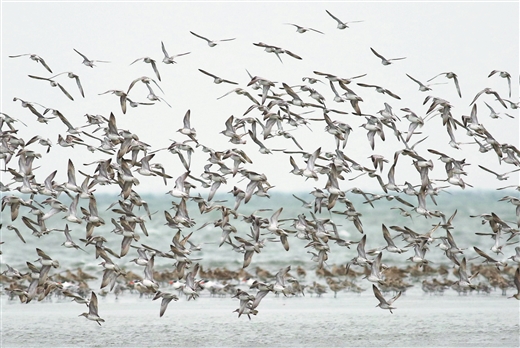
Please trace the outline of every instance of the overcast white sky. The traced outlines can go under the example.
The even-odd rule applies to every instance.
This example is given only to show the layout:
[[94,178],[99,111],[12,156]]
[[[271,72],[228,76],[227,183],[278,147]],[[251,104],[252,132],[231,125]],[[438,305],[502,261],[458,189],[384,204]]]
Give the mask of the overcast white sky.
[[[398,109],[407,107],[424,117],[429,104],[422,105],[424,98],[430,95],[451,101],[455,118],[470,114],[470,104],[476,94],[487,86],[494,89],[503,97],[518,102],[519,54],[519,2],[456,3],[448,2],[315,2],[182,3],[174,2],[2,2],[1,35],[2,112],[24,121],[29,127],[21,126],[18,135],[28,140],[37,133],[56,142],[58,134],[66,135],[66,127],[57,119],[45,125],[35,122],[35,116],[11,100],[16,97],[59,110],[76,126],[84,125],[86,113],[108,115],[115,112],[118,128],[131,130],[154,149],[169,146],[171,138],[181,142],[185,137],[177,133],[186,110],[191,109],[191,122],[201,143],[218,150],[236,147],[219,134],[230,114],[240,118],[251,104],[247,98],[233,94],[216,100],[237,86],[225,84],[215,85],[211,78],[197,71],[202,69],[238,83],[244,89],[250,80],[245,70],[281,84],[296,85],[316,70],[346,77],[368,74],[349,85],[365,100],[360,106],[364,113],[375,114],[388,101],[399,118],[405,114]],[[476,166],[481,164],[500,172],[515,169],[510,165],[499,165],[494,153],[479,154],[477,145],[463,145],[460,151],[447,146],[449,139],[439,117],[434,117],[421,131],[430,137],[416,149],[424,156],[436,160],[426,149],[433,148],[470,163],[465,181],[479,188],[493,188],[506,185]],[[310,191],[315,186],[323,187],[326,181],[308,182],[287,173],[292,169],[286,154],[261,155],[256,145],[246,136],[247,144],[242,147],[254,162],[247,169],[266,174],[271,184],[284,191]],[[163,94],[156,90],[172,107],[160,102],[152,106],[141,106],[122,114],[117,96],[98,94],[111,89],[127,90],[131,81],[140,76],[156,77],[150,65],[140,62],[129,64],[145,55],[155,59],[161,74]],[[482,95],[477,102],[479,121],[502,143],[519,144],[518,110],[505,109],[489,95]],[[391,161],[395,151],[403,148],[387,128],[385,143],[377,139],[375,151],[370,150],[364,129],[358,127],[366,120],[352,115],[329,114],[333,118],[348,123],[354,130],[344,153],[367,167],[373,166],[367,157],[374,153],[383,155]],[[58,169],[57,182],[66,182],[67,159],[72,158],[76,166],[106,157],[103,153],[90,154],[84,147],[63,149],[55,145],[47,156],[44,147],[33,145],[44,156],[38,162],[37,180],[42,181],[53,169]],[[49,87],[47,82],[30,79],[28,74],[46,77],[52,76],[41,66],[24,57],[11,59],[7,56],[33,52],[43,57],[54,73],[72,71],[80,76],[87,97],[82,99],[73,81],[61,76],[56,79],[73,95],[75,101],[68,100],[59,90]],[[335,145],[333,137],[323,132],[324,122],[313,122],[311,131],[303,127],[292,133],[306,151],[311,152],[321,146],[323,151],[334,151]],[[404,74],[408,74],[424,82],[441,72],[454,71],[459,77],[463,98],[458,98],[452,81],[440,77],[432,82],[448,82],[431,86],[432,91],[420,92],[417,85]],[[419,184],[418,175],[409,158],[399,161],[396,175],[398,185],[409,179]],[[153,162],[162,162],[174,178],[185,172],[176,156],[164,152],[158,154]],[[279,46],[302,56],[302,61],[282,54],[283,64],[272,54],[252,44],[258,42]],[[335,103],[328,84],[315,84],[315,88],[325,96],[327,107],[352,112],[350,105]],[[172,179],[166,188],[161,181],[141,179],[140,191],[166,192],[173,187]],[[401,96],[399,101],[366,88],[355,86],[355,82],[380,85]],[[496,75],[488,79],[488,74],[495,69],[508,71],[512,76],[512,97],[508,98],[507,82]],[[283,138],[264,141],[266,147],[298,150],[291,141]],[[199,151],[194,156],[191,174],[200,175],[208,155]],[[176,59],[177,65],[162,64],[161,40],[171,55],[192,52]],[[354,186],[380,191],[371,180],[360,178],[342,185],[344,189]],[[91,69],[81,64],[82,59],[73,48],[93,59],[110,61]],[[516,118],[491,119],[483,101]],[[190,31],[212,39],[237,38],[211,48],[202,40],[191,35]],[[407,57],[386,67],[371,53],[370,46],[388,58]],[[362,21],[340,31],[325,9],[345,21]],[[130,92],[131,99],[146,102],[146,89],[139,84]],[[446,179],[442,164],[438,162],[429,178]],[[284,23],[294,23],[324,32],[297,33],[295,28]],[[473,141],[461,128],[455,133],[459,142]],[[397,126],[403,131],[408,130],[408,122],[404,118]],[[518,176],[514,175],[506,184],[518,184]],[[321,112],[316,111],[306,117],[322,118]],[[303,167],[305,162],[298,154],[294,159]],[[312,102],[305,92],[301,94],[307,102]],[[230,179],[226,192],[236,183]],[[250,116],[261,117],[261,113],[253,111]],[[387,165],[382,174],[386,182]],[[422,136],[416,135],[411,139],[419,140]],[[8,166],[17,167],[14,160]]]

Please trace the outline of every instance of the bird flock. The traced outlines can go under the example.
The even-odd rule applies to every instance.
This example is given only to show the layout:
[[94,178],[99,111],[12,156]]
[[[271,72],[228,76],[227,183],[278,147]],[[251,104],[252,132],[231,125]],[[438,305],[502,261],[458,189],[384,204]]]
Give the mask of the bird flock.
[[[24,56],[41,65],[41,70],[27,75],[30,80],[47,81],[54,90],[41,86],[41,98],[58,90],[69,102],[98,95],[116,95],[119,103],[108,115],[85,114],[86,120],[60,112],[59,105],[46,106],[14,96],[12,100],[22,106],[14,116],[1,112],[0,127],[1,135],[3,236],[14,231],[22,243],[34,243],[36,254],[27,256],[27,273],[8,266],[2,274],[5,291],[25,304],[58,293],[90,308],[80,315],[101,325],[96,292],[91,289],[75,286],[64,287],[58,279],[59,250],[43,251],[38,243],[50,234],[64,234],[62,247],[74,249],[99,262],[96,274],[102,279],[99,291],[117,292],[127,285],[160,301],[161,318],[170,302],[182,296],[195,301],[203,289],[209,289],[209,273],[196,256],[202,246],[195,241],[200,230],[213,227],[222,233],[214,246],[243,254],[242,271],[247,272],[256,254],[268,247],[288,251],[294,238],[306,241],[302,253],[309,253],[317,273],[330,272],[327,261],[332,251],[347,255],[337,274],[354,276],[365,270],[363,282],[370,282],[379,307],[393,312],[393,305],[408,285],[396,285],[397,271],[383,262],[387,253],[409,255],[407,260],[419,273],[432,271],[428,255],[434,247],[442,250],[457,279],[449,285],[461,293],[478,289],[474,281],[486,268],[469,269],[470,259],[489,264],[494,278],[502,281],[503,289],[516,285],[515,299],[520,299],[520,246],[512,250],[520,232],[520,198],[508,194],[499,200],[515,211],[516,221],[510,222],[491,211],[476,215],[490,230],[482,233],[482,246],[457,246],[457,212],[441,212],[435,198],[445,192],[473,187],[467,182],[466,161],[460,155],[464,151],[496,154],[496,163],[483,162],[477,166],[499,182],[520,170],[520,149],[501,140],[501,134],[491,134],[485,124],[511,115],[520,105],[511,100],[511,76],[507,71],[492,70],[488,80],[502,78],[507,84],[506,95],[488,87],[477,92],[467,107],[468,116],[455,111],[449,100],[435,96],[431,80],[453,82],[452,98],[462,98],[463,77],[453,72],[441,72],[424,83],[407,73],[407,77],[419,86],[419,93],[428,92],[423,103],[425,110],[393,109],[392,102],[408,100],[387,88],[371,83],[369,73],[345,78],[338,72],[311,71],[293,81],[275,81],[248,73],[247,83],[235,82],[202,69],[192,72],[213,78],[213,83],[237,86],[215,98],[218,102],[225,97],[250,103],[240,116],[228,115],[221,129],[213,133],[233,144],[227,149],[212,149],[210,139],[200,138],[192,124],[204,125],[203,116],[173,107],[161,86],[169,83],[167,67],[192,52],[169,55],[164,42],[156,42],[165,58],[142,57],[127,63],[150,65],[148,76],[134,77],[127,88],[93,91],[84,89],[81,80],[89,78],[90,69],[53,73],[52,64],[36,54],[10,55],[7,64],[21,64]],[[133,130],[118,128],[120,117],[131,117],[133,107],[159,107],[163,104],[179,117],[175,140],[166,148],[153,148]],[[270,293],[293,296],[303,293],[302,279],[291,275],[291,265],[285,266],[272,277],[256,278],[248,283],[250,293],[233,287],[232,298],[239,300],[238,317],[257,315],[260,301]],[[379,200],[393,201],[395,215],[431,221],[432,229],[417,232],[406,226],[379,224],[387,245],[367,251],[366,243],[376,231],[364,231],[363,220],[377,220],[377,213],[363,217],[352,202],[355,195],[374,208]],[[295,195],[295,204],[303,203],[300,214],[288,217],[268,192],[279,183],[254,164],[255,156],[278,156],[273,161],[280,171],[290,172],[303,188],[313,185],[310,201]],[[153,210],[143,198],[140,183],[146,176],[173,198],[171,205]],[[264,42],[251,44],[275,55],[282,64],[297,64],[306,57]],[[66,165],[44,174],[38,167],[54,153],[55,145],[71,151]],[[170,246],[148,244],[147,222],[159,219],[164,226],[158,233],[172,235]],[[316,143],[312,149],[302,139],[305,130],[324,131],[335,146]],[[24,139],[17,134],[31,119],[49,128],[47,132]],[[110,61],[96,60],[71,47],[84,60],[70,63],[100,70],[110,66]],[[387,70],[389,65],[406,64],[407,57],[387,58],[371,47],[367,47]],[[228,45],[240,38],[210,39],[190,30],[191,35],[206,42],[209,48]],[[361,159],[351,137],[366,138],[373,155]],[[174,265],[166,277],[159,280],[153,264],[159,257]],[[324,24],[332,18],[340,30],[356,30],[348,25],[364,21],[345,22],[325,9]],[[390,159],[376,153],[391,138],[399,145]],[[324,31],[289,23],[280,23],[296,27],[296,35],[327,35]],[[111,205],[98,208],[97,196],[118,188]],[[429,121],[442,124],[443,133],[423,137]],[[85,148],[99,159],[76,170]],[[338,226],[349,226],[360,233],[354,241],[345,239]],[[2,243],[3,261],[18,250],[15,242]],[[369,177],[373,190],[362,190],[353,185],[358,177]],[[335,294],[346,286],[330,277],[326,281]],[[243,209],[252,199],[264,208],[248,214]],[[398,164],[411,169],[410,180],[401,180]],[[207,159],[202,172],[192,167],[194,157]],[[423,289],[444,290],[447,285],[422,282]],[[140,267],[142,275],[131,272],[122,263],[130,261]],[[112,233],[119,235],[120,245],[109,244],[106,236]],[[454,150],[448,154],[435,149],[439,143],[448,144]],[[432,176],[434,165],[444,167],[445,176]],[[167,155],[168,165],[154,161],[157,154]],[[56,173],[66,173],[67,182],[55,182]],[[497,190],[520,190],[520,185],[504,185]],[[491,119],[482,123],[484,103]],[[270,148],[276,139],[283,142],[285,148]],[[149,93],[141,95],[136,87],[143,84]],[[66,77],[74,80],[78,91],[72,90]],[[56,143],[46,137],[59,131]],[[47,220],[60,228],[47,228]],[[394,290],[392,299],[382,295]],[[506,264],[504,254],[516,268]],[[369,89],[381,94],[376,99]],[[189,209],[193,202],[199,209]],[[239,221],[248,228],[237,227]],[[355,253],[349,246],[357,245]]]

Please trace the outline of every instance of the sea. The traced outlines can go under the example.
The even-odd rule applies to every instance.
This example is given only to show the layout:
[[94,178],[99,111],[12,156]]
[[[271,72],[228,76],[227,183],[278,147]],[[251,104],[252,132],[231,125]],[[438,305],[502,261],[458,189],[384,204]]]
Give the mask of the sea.
[[[492,233],[491,228],[480,215],[493,213],[514,228],[517,220],[515,206],[508,202],[499,200],[506,196],[519,196],[515,191],[463,191],[444,192],[435,197],[436,205],[428,197],[427,204],[429,211],[440,211],[448,218],[456,212],[450,231],[459,247],[466,248],[471,253],[474,246],[488,252],[495,242],[490,236],[483,236],[476,233]],[[99,272],[99,259],[93,258],[93,246],[85,247],[87,253],[61,246],[65,239],[64,234],[57,230],[40,237],[34,236],[20,219],[24,214],[36,221],[36,217],[30,215],[29,208],[21,207],[18,219],[10,221],[10,211],[8,206],[1,215],[3,225],[1,239],[6,244],[0,245],[3,251],[0,262],[22,270],[26,265],[26,261],[35,261],[38,257],[34,248],[38,247],[54,259],[58,259],[62,269],[74,269],[80,267],[86,271]],[[344,215],[329,212],[325,206],[320,213],[306,207],[295,196],[311,203],[315,197],[307,192],[289,193],[274,193],[268,198],[253,196],[247,204],[242,203],[236,211],[242,215],[230,216],[230,223],[238,230],[230,235],[235,244],[234,236],[245,238],[250,234],[250,225],[243,221],[243,217],[252,214],[269,219],[277,209],[283,208],[279,218],[281,227],[289,231],[295,230],[291,225],[298,215],[304,214],[307,220],[313,220],[311,213],[318,219],[330,219],[335,223],[341,238],[357,242],[363,237],[352,221],[347,220]],[[368,204],[362,195],[347,193],[347,197],[354,205],[366,235],[366,250],[386,246],[382,231],[382,224],[389,228],[393,226],[407,227],[420,234],[426,233],[443,220],[436,217],[426,218],[412,211],[410,217],[403,217],[395,207],[403,207],[402,203],[381,198]],[[242,267],[243,254],[232,251],[231,245],[225,244],[219,247],[222,231],[214,222],[222,218],[221,210],[216,209],[208,213],[201,214],[196,203],[188,199],[187,204],[189,215],[196,223],[192,228],[182,228],[182,236],[193,233],[189,239],[193,244],[201,246],[201,250],[191,254],[204,267]],[[147,202],[152,215],[150,220],[142,207],[133,209],[137,216],[144,216],[148,237],[143,234],[138,225],[135,230],[140,236],[139,242],[133,242],[134,247],[143,244],[167,252],[172,240],[178,230],[167,226],[164,216],[165,210],[175,216],[174,206],[180,199],[164,194],[140,196]],[[273,271],[291,265],[295,267],[299,265],[311,269],[316,266],[307,246],[309,240],[300,240],[293,234],[288,237],[290,246],[287,252],[278,241],[268,241],[260,253],[255,254],[249,268],[261,267]],[[94,234],[102,235],[108,241],[104,244],[118,253],[122,237],[112,232],[115,228],[110,219],[117,216],[111,209],[121,208],[116,203],[122,198],[117,195],[96,194],[97,208],[105,224],[94,229]],[[356,244],[346,247],[329,242],[330,250],[327,265],[345,264],[357,255]],[[408,257],[413,256],[413,249],[403,254],[384,253],[383,261],[400,267],[409,264]],[[449,265],[451,261],[433,243],[425,257],[435,264]],[[80,238],[85,238],[85,221],[81,225],[68,223],[72,239],[81,246]],[[62,230],[67,222],[60,213],[45,221],[47,228]],[[235,202],[231,195],[217,194],[212,201],[214,205],[222,205],[233,209]],[[119,261],[122,267],[136,270],[141,269],[129,261],[138,255],[134,249]],[[156,257],[155,266],[158,270],[168,269],[173,262]],[[504,255],[495,256],[508,258],[514,254],[514,244],[503,248]],[[6,229],[9,224],[17,227],[27,243],[23,243],[14,232]],[[344,212],[346,206],[338,202],[331,211]],[[434,238],[446,235],[446,231],[439,227],[433,234]],[[88,199],[80,201],[77,215],[81,216],[80,207],[88,208]],[[70,198],[63,194],[60,199],[65,206],[70,204]],[[415,206],[417,198],[400,195]],[[403,248],[406,244],[395,238],[396,245]],[[400,233],[389,229],[393,237]],[[510,235],[504,233],[503,244]],[[265,239],[274,237],[266,234]],[[195,191],[191,196],[199,196]]]
[[[329,289],[320,296],[309,292],[293,296],[268,294],[262,301],[255,316],[237,316],[239,301],[230,295],[214,296],[204,290],[196,300],[189,300],[181,295],[179,301],[172,301],[163,317],[159,317],[160,302],[131,291],[115,294],[106,290],[99,298],[99,313],[106,321],[101,325],[78,316],[88,308],[62,296],[54,296],[24,304],[4,290],[1,296],[1,347],[105,347],[358,347],[519,347],[519,301],[510,297],[517,291],[511,283],[505,294],[498,287],[485,292],[459,293],[449,288],[441,294],[426,293],[421,287],[421,280],[433,280],[434,276],[406,280],[414,285],[395,301],[393,313],[376,307],[378,303],[372,291],[372,284],[360,276],[356,281],[362,292],[339,291],[336,295]],[[448,218],[454,214],[451,233],[470,264],[480,265],[484,260],[474,252],[475,246],[499,260],[506,260],[515,254],[516,238],[508,245],[509,234],[504,234],[499,243],[504,245],[501,254],[494,254],[490,249],[495,243],[485,216],[493,213],[513,228],[517,227],[516,207],[500,198],[519,195],[513,190],[477,191],[458,192],[440,191],[434,202],[427,198],[428,209],[441,211]],[[35,220],[28,208],[20,207],[20,217],[11,222],[9,206],[2,211],[1,250],[1,270],[6,270],[6,263],[23,273],[28,271],[26,261],[39,265],[37,247],[61,264],[49,272],[50,276],[80,269],[98,278],[90,283],[93,291],[101,295],[99,284],[103,271],[91,245],[85,246],[79,239],[85,237],[85,224],[68,224],[72,239],[86,251],[64,248],[65,235],[59,230],[37,237],[20,221],[23,214]],[[363,235],[344,215],[330,212],[323,206],[321,213],[305,206],[296,196],[311,203],[314,198],[309,192],[284,193],[273,192],[269,198],[254,196],[247,204],[241,203],[237,217],[231,216],[229,221],[237,230],[230,235],[249,239],[250,225],[243,221],[243,216],[253,214],[269,219],[277,209],[283,208],[279,220],[282,228],[293,231],[292,220],[302,213],[308,219],[329,219],[336,224],[340,238],[354,242],[349,248],[329,241],[330,250],[324,268],[343,267],[357,255],[356,245]],[[420,234],[425,234],[443,220],[436,217],[426,218],[412,211],[410,217],[402,216],[396,207],[404,207],[401,203],[382,197],[369,204],[362,195],[346,192],[359,215],[366,238],[366,250],[379,249],[386,245],[382,232],[382,224],[388,227],[398,247],[407,245],[391,226],[405,226]],[[242,269],[244,255],[225,243],[219,247],[222,231],[214,222],[222,218],[221,209],[201,214],[196,203],[188,199],[188,212],[195,225],[180,232],[201,248],[188,256],[206,270],[221,268],[237,271]],[[326,280],[319,273],[307,241],[290,234],[288,252],[277,239],[269,239],[245,270],[254,278],[259,268],[274,273],[290,265],[292,272],[298,267],[305,269],[308,275],[298,278],[301,284],[310,287],[315,281],[326,286]],[[144,216],[148,237],[136,226],[140,240],[131,244],[137,247],[143,244],[167,252],[177,230],[165,225],[164,211],[176,214],[173,208],[179,199],[166,194],[142,195],[152,215],[150,220],[143,208],[133,211],[139,216]],[[100,194],[96,196],[98,212],[106,223],[93,231],[107,238],[106,245],[116,252],[120,250],[122,237],[112,232],[114,226],[111,222],[119,195]],[[454,281],[456,268],[437,245],[441,242],[436,238],[430,245],[425,256],[432,268],[443,266],[453,271],[445,276]],[[408,258],[414,255],[413,248],[399,255],[382,250],[383,264],[405,269],[414,265]],[[138,256],[136,249],[132,247],[126,256],[114,260],[121,268],[143,276],[143,268],[130,261]],[[154,270],[161,272],[174,270],[174,260],[156,256]],[[212,203],[232,208],[235,203],[230,194],[216,194]],[[48,228],[64,229],[63,214],[58,214],[45,221]],[[252,293],[244,279],[234,279],[233,286]],[[446,237],[446,231],[440,226],[432,234],[433,238]],[[17,227],[27,243],[20,240],[8,225]],[[170,283],[162,283],[161,291],[173,292]],[[59,198],[66,205],[70,204],[70,199],[64,195]],[[80,206],[88,210],[88,200],[80,200]],[[343,211],[339,202],[331,211]],[[416,198],[403,196],[416,206]],[[486,282],[479,274],[473,282]],[[352,265],[353,270],[363,272],[361,267]],[[2,289],[9,285],[3,277]],[[513,269],[519,266],[508,260]],[[383,294],[389,298],[396,292]]]

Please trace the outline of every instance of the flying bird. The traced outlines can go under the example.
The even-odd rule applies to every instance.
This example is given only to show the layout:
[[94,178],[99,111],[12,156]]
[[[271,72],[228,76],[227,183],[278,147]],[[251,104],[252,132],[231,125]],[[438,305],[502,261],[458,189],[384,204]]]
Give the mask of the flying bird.
[[51,78],[47,78],[31,75],[27,75],[31,78],[35,79],[48,81],[50,83],[51,87],[59,87],[59,88],[70,100],[74,101],[73,97],[69,94],[69,93],[63,86],[52,79]]
[[508,82],[509,96],[510,98],[511,96],[511,75],[506,71],[494,70],[489,73],[488,78],[498,73],[499,76],[503,78],[506,78]]
[[94,62],[98,62],[109,63],[109,61],[97,60],[91,60],[86,57],[86,56],[75,49],[72,49],[81,56],[82,56],[84,60],[83,61],[82,63],[87,66],[92,68],[95,66]]
[[285,23],[285,24],[294,26],[295,27],[296,27],[298,33],[304,33],[308,31],[313,31],[321,34],[325,34],[324,33],[315,29],[307,27],[300,26],[296,24],[290,23]]
[[143,62],[151,64],[154,71],[159,81],[161,81],[161,78],[155,60],[149,57],[143,57],[135,60],[129,65],[131,65],[135,63],[140,60],[144,61]]
[[455,85],[458,93],[459,97],[461,97],[461,93],[459,84],[456,73],[451,72],[444,72],[435,76],[427,81],[428,82],[432,81],[432,80],[441,75],[445,75],[445,77],[449,79],[453,79]]
[[401,60],[407,58],[405,57],[395,58],[387,59],[383,56],[378,53],[372,48],[370,48],[373,53],[378,57],[381,59],[382,64],[386,66],[391,64],[391,61],[397,60]]
[[394,302],[400,297],[401,293],[401,291],[398,292],[396,296],[395,296],[389,300],[386,300],[382,295],[380,291],[374,283],[373,285],[373,290],[375,297],[381,302],[375,307],[379,307],[382,309],[388,309],[393,315],[392,309],[396,309],[396,307],[392,307],[393,302]]
[[214,83],[217,84],[223,83],[223,82],[235,85],[238,85],[238,83],[228,80],[222,78],[208,72],[204,70],[200,69],[197,69],[201,72],[206,75],[210,76],[214,78]]
[[330,16],[335,20],[337,21],[337,28],[341,30],[347,28],[349,28],[348,23],[364,22],[362,21],[356,21],[344,22],[332,14],[327,10],[326,9],[326,13]]
[[15,58],[23,56],[29,56],[30,59],[36,62],[42,64],[51,74],[52,72],[52,71],[46,63],[43,58],[35,54],[20,54],[22,55],[17,55],[9,56],[9,58]]
[[207,41],[208,46],[213,47],[217,45],[217,42],[222,42],[235,40],[235,38],[224,39],[218,40],[211,40],[195,33],[191,31],[190,32],[191,34],[197,37],[206,41]]
[[183,56],[188,54],[192,52],[187,52],[170,56],[166,50],[165,47],[164,43],[161,41],[161,47],[164,54],[163,63],[167,64],[171,64],[176,63],[174,59],[177,57]]

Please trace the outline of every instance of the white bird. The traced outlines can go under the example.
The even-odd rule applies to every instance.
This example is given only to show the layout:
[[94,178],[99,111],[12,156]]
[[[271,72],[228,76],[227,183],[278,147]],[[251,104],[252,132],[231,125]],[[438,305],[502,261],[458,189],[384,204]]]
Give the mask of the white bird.
[[498,73],[499,76],[503,78],[506,78],[508,82],[509,97],[511,97],[511,75],[506,71],[494,70],[489,73],[488,78]]
[[381,302],[375,307],[379,307],[382,309],[388,309],[393,315],[392,309],[396,309],[396,307],[392,307],[393,302],[394,302],[400,297],[401,293],[401,291],[398,292],[396,296],[395,296],[389,300],[386,300],[382,295],[380,291],[374,283],[373,285],[373,290],[375,297]]
[[300,26],[296,24],[290,23],[285,23],[285,24],[294,26],[295,27],[296,27],[298,33],[304,33],[308,31],[313,31],[321,34],[325,34],[324,33],[315,29],[307,27]]
[[79,316],[83,316],[90,320],[95,321],[101,326],[101,322],[102,322],[106,321],[100,317],[98,313],[98,300],[96,294],[92,291],[91,297],[89,303],[89,312],[80,314]]
[[207,75],[213,77],[214,81],[215,84],[219,84],[224,82],[227,83],[235,85],[238,85],[238,83],[228,80],[222,78],[208,72],[204,70],[200,69],[197,69],[202,73]]
[[171,64],[176,63],[174,59],[177,57],[183,56],[188,54],[192,52],[187,52],[170,56],[166,50],[165,47],[164,43],[161,41],[161,47],[164,54],[163,63],[167,64]]
[[337,21],[337,28],[341,30],[347,28],[349,28],[348,23],[364,22],[362,21],[355,21],[345,22],[341,20],[332,14],[327,10],[326,9],[326,13],[330,16],[335,20]]
[[155,60],[149,57],[143,57],[135,60],[129,65],[131,65],[135,63],[140,60],[144,61],[143,62],[151,64],[154,71],[159,81],[161,81],[161,78]]
[[48,81],[50,83],[51,87],[59,87],[59,88],[70,100],[74,101],[73,97],[68,93],[68,92],[62,85],[50,78],[46,78],[32,75],[27,75],[31,78],[35,79]]
[[41,63],[51,74],[52,72],[52,71],[46,63],[43,58],[35,54],[20,54],[22,55],[17,55],[9,56],[9,58],[14,58],[24,56],[29,56],[30,59],[38,63]]
[[372,48],[370,48],[373,53],[378,57],[380,58],[383,65],[390,65],[391,63],[391,61],[397,60],[401,60],[407,58],[405,57],[395,58],[387,59],[383,56],[378,53]]
[[235,38],[224,39],[218,40],[211,40],[195,33],[191,31],[190,32],[191,34],[197,37],[206,41],[209,47],[213,47],[217,45],[217,42],[222,42],[235,40]]
[[177,301],[178,301],[179,298],[174,294],[157,291],[157,292],[152,300],[157,300],[158,298],[162,298],[160,309],[160,316],[161,318],[164,314],[166,310],[168,305],[172,300]]
[[86,56],[75,49],[73,49],[74,51],[80,55],[84,59],[82,63],[87,66],[92,68],[95,66],[94,62],[98,62],[109,63],[109,61],[97,60],[91,60],[86,57]]
[[461,93],[459,84],[456,73],[450,72],[445,72],[441,73],[426,81],[429,82],[437,77],[441,75],[445,75],[445,77],[449,79],[453,79],[455,85],[457,90],[458,95],[461,97]]
[[520,171],[520,168],[510,171],[500,174],[497,173],[481,165],[478,165],[480,168],[486,171],[495,175],[498,180],[502,181],[503,180],[507,180],[509,177],[507,175],[515,172]]

